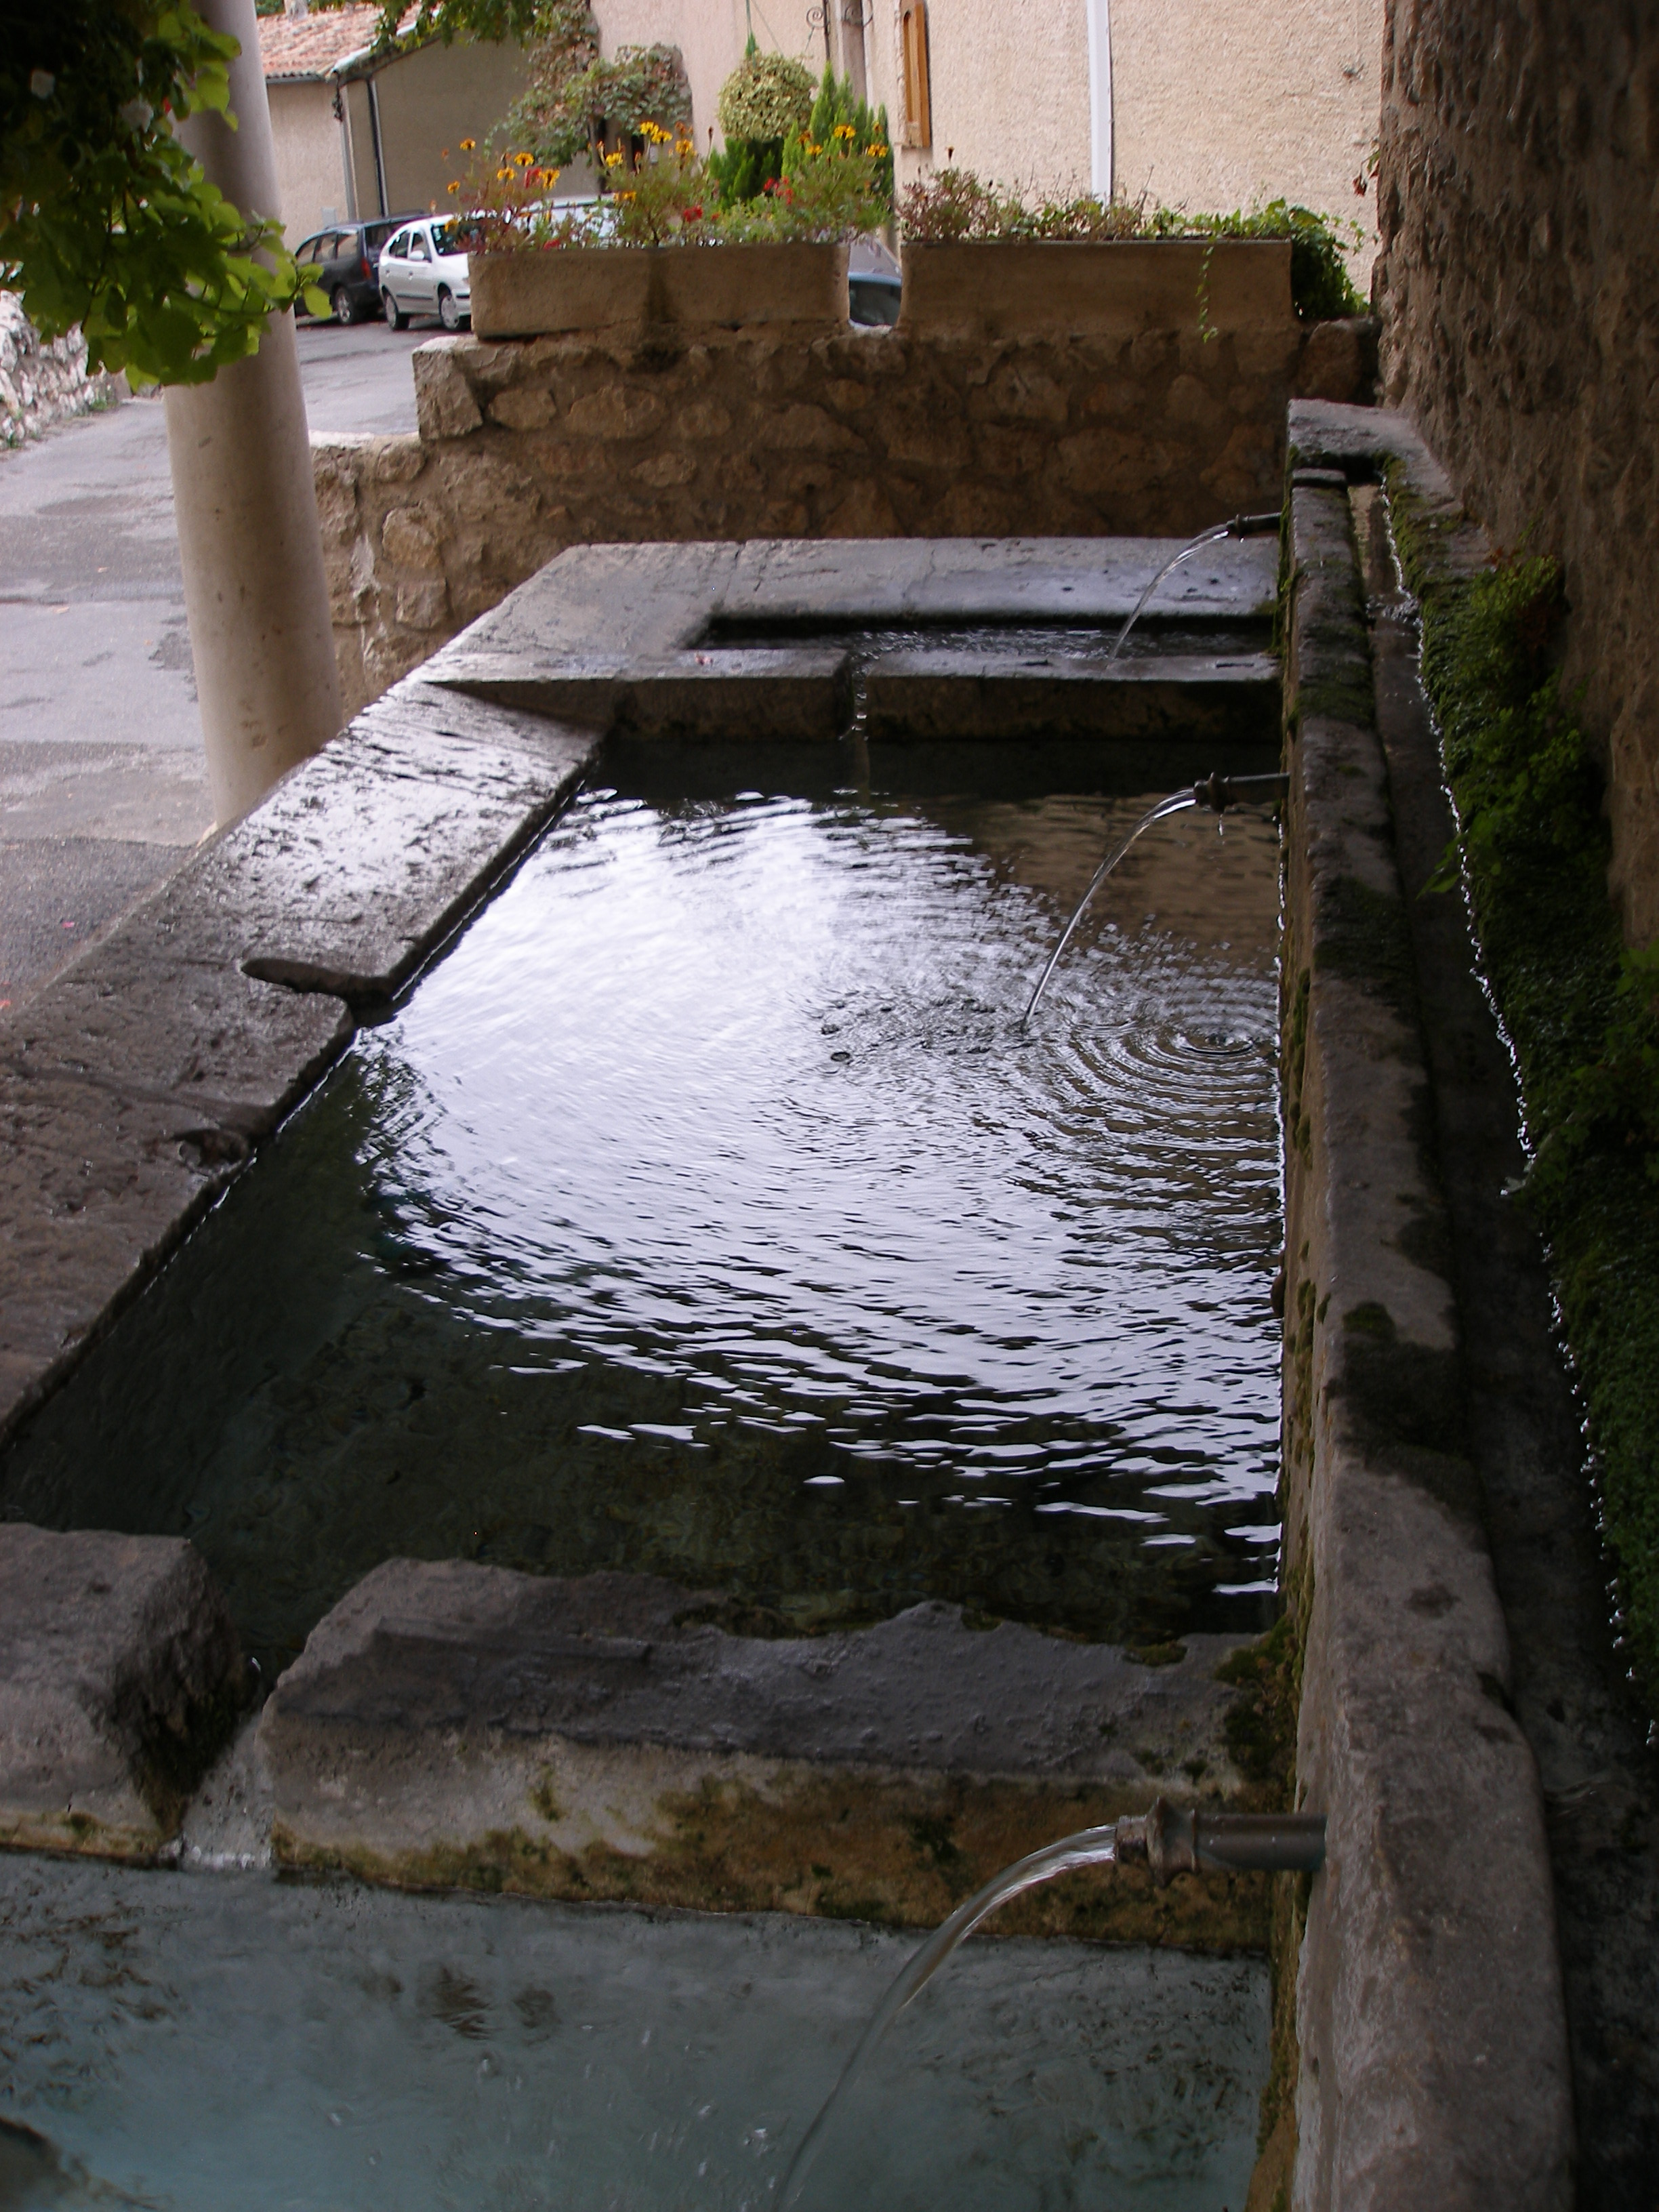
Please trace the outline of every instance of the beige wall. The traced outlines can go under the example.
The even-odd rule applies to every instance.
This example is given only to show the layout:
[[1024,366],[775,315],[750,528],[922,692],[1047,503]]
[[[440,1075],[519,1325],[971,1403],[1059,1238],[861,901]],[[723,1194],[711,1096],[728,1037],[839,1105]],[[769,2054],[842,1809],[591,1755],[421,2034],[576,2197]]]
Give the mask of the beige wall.
[[1275,0],[1271,7],[1222,0],[1212,5],[1172,3],[1172,0],[1110,0],[1115,110],[1114,179],[1120,193],[1194,210],[1224,210],[1285,197],[1340,219],[1359,221],[1366,236],[1356,276],[1364,291],[1376,246],[1374,191],[1357,197],[1352,179],[1364,170],[1380,127],[1382,0]]
[[333,115],[331,87],[314,82],[267,85],[285,237],[292,247],[323,227],[325,210],[333,210],[331,220],[346,220],[349,208],[340,131]]
[[[900,184],[952,162],[982,177],[1048,193],[1087,191],[1091,184],[1088,27],[1083,0],[931,0],[928,15],[933,143],[929,153],[900,148],[896,169]],[[872,19],[866,35],[872,105],[885,104],[894,133],[902,134],[903,111],[900,0],[870,0]]]
[[[376,74],[389,213],[454,204],[446,192],[447,181],[460,174],[465,161],[457,150],[463,137],[483,140],[525,88],[526,76],[523,49],[514,44],[458,42],[447,47],[436,41],[392,63]],[[361,210],[373,211],[373,201]]]
[[[690,87],[694,133],[700,150],[707,151],[711,125],[720,141],[715,110],[720,87],[742,58],[748,32],[743,0],[595,0],[594,13],[600,29],[602,52],[612,58],[621,46],[663,43],[679,47]],[[817,76],[823,71],[823,51],[821,33],[809,44],[804,27],[804,8],[769,10],[784,36],[799,29],[800,43],[794,50]],[[758,21],[756,29],[763,45],[769,45]]]

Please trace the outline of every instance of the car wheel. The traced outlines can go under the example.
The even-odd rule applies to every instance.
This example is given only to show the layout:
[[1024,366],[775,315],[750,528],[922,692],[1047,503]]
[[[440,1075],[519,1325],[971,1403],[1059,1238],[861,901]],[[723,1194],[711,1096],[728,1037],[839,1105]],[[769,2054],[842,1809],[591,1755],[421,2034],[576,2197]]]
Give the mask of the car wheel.
[[402,331],[408,327],[409,317],[398,305],[390,290],[382,290],[382,304],[386,322],[394,331]]
[[437,297],[438,318],[445,329],[451,331],[459,331],[464,319],[453,295],[447,288],[441,287]]
[[343,286],[336,289],[332,295],[331,303],[334,318],[338,325],[348,327],[360,321],[362,313],[349,290]]

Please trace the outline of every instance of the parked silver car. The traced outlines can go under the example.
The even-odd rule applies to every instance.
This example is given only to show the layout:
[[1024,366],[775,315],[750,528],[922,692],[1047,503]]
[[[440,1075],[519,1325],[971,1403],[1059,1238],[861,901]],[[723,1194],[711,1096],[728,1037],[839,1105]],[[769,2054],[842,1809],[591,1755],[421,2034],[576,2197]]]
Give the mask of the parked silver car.
[[409,223],[396,233],[381,250],[378,272],[386,322],[396,330],[406,327],[411,317],[435,315],[446,329],[457,330],[471,320],[470,276],[462,223],[456,219],[434,216]]

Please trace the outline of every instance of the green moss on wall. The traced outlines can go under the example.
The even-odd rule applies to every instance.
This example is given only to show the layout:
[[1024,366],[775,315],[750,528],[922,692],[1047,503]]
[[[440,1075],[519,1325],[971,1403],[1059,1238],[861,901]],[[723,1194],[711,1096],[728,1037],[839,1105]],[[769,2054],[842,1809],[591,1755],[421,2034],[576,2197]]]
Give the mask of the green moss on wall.
[[1472,580],[1449,573],[1437,531],[1397,475],[1390,485],[1395,532],[1408,579],[1423,605],[1423,678],[1441,723],[1444,763],[1459,821],[1457,850],[1446,878],[1467,882],[1485,968],[1519,1064],[1531,1164],[1521,1193],[1546,1239],[1597,1459],[1604,1531],[1614,1556],[1628,1650],[1651,1711],[1659,1711],[1659,953],[1627,951],[1607,892],[1608,840],[1598,765],[1550,662],[1563,605],[1559,568],[1548,558],[1510,559]]

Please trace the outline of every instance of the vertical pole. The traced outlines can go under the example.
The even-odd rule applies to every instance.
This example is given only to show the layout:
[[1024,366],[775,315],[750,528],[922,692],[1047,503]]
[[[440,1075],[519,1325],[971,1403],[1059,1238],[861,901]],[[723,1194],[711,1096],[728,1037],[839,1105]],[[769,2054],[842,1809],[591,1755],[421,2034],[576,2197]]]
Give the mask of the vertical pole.
[[[292,314],[270,323],[257,355],[222,369],[210,384],[167,389],[166,416],[187,612],[215,817],[222,825],[248,811],[287,770],[332,738],[343,719],[310,450]],[[230,70],[230,103],[240,126],[232,131],[217,114],[197,114],[180,125],[180,137],[211,181],[242,211],[262,216],[280,215],[273,147],[253,0],[195,0],[211,27],[234,34],[243,51]]]
[[1109,0],[1085,0],[1090,101],[1091,191],[1103,202],[1110,200],[1114,188],[1114,111]]

